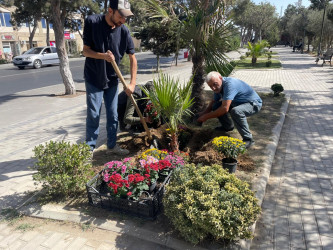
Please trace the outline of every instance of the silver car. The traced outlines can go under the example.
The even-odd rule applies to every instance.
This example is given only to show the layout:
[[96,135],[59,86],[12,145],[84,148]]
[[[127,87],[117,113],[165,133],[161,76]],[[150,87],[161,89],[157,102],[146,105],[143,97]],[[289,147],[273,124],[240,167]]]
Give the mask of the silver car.
[[15,67],[16,65],[19,69],[23,69],[26,67],[33,67],[37,69],[40,68],[45,65],[59,64],[59,58],[55,47],[47,46],[45,47],[36,47],[32,48],[21,55],[13,58],[13,63]]

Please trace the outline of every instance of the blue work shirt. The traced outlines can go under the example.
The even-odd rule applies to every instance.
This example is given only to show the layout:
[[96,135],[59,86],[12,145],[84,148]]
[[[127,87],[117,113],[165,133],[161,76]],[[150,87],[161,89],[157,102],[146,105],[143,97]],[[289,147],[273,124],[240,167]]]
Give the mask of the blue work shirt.
[[[98,15],[92,15],[87,17],[85,21],[83,36],[83,41],[84,45],[88,46],[93,50],[97,52],[104,53],[109,49],[115,57],[115,60],[118,66],[125,53],[130,54],[134,54],[135,52],[134,45],[128,29],[125,25],[122,25],[113,29],[108,24],[105,19],[105,15],[100,14]],[[112,66],[112,64],[102,59],[98,59],[86,57],[84,69],[84,76],[86,81],[101,89],[105,89],[114,84],[118,84],[117,76]]]
[[214,94],[214,101],[226,100],[230,100],[232,101],[231,105],[233,106],[237,106],[244,103],[257,102],[262,105],[262,101],[258,94],[252,89],[253,88],[243,81],[235,78],[227,77],[223,77],[222,80],[222,89],[220,93],[218,94]]

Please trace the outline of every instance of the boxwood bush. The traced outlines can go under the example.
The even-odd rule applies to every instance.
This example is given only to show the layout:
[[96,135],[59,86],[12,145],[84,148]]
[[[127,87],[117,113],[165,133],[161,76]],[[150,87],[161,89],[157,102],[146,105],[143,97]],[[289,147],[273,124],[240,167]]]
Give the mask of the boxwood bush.
[[174,226],[187,241],[196,244],[207,238],[230,240],[252,238],[250,227],[256,220],[261,210],[257,200],[252,192],[249,188],[247,183],[230,174],[219,165],[205,166],[196,166],[193,164],[189,164],[180,170],[174,172],[170,183],[163,199],[165,214]]
[[90,159],[91,158],[90,147],[86,144],[71,144],[68,142],[58,142],[50,141],[49,143],[39,145],[34,148],[34,155],[36,161],[31,169],[38,171],[33,176],[33,180],[37,182],[41,182],[43,187],[46,188],[49,195],[65,196],[66,197],[76,195],[85,189],[85,185],[93,173],[92,174]]

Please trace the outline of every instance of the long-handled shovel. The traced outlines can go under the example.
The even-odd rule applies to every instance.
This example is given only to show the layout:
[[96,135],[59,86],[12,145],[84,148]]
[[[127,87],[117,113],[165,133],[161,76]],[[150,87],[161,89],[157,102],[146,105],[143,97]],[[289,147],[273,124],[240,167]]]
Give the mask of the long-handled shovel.
[[[140,118],[140,120],[147,134],[149,140],[151,141],[152,139],[152,137],[148,127],[140,110],[132,94],[129,97],[135,108]],[[118,77],[122,83],[123,85],[124,91],[127,87],[127,86],[123,77],[115,61],[113,60],[112,59],[111,63]]]

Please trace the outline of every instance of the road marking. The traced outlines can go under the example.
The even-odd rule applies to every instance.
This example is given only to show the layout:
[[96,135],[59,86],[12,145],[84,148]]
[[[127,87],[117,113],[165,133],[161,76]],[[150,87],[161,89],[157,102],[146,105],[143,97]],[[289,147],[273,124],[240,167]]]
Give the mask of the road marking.
[[[20,76],[29,74],[33,73],[34,74],[46,72],[53,71],[56,69],[57,69],[59,68],[56,68],[48,70],[43,70],[41,71],[37,69],[34,69],[34,71],[30,71],[25,73],[11,74],[13,75],[0,76],[0,78],[10,77],[15,76]],[[80,66],[75,66],[69,68],[73,69],[71,68],[83,67],[81,64]]]

